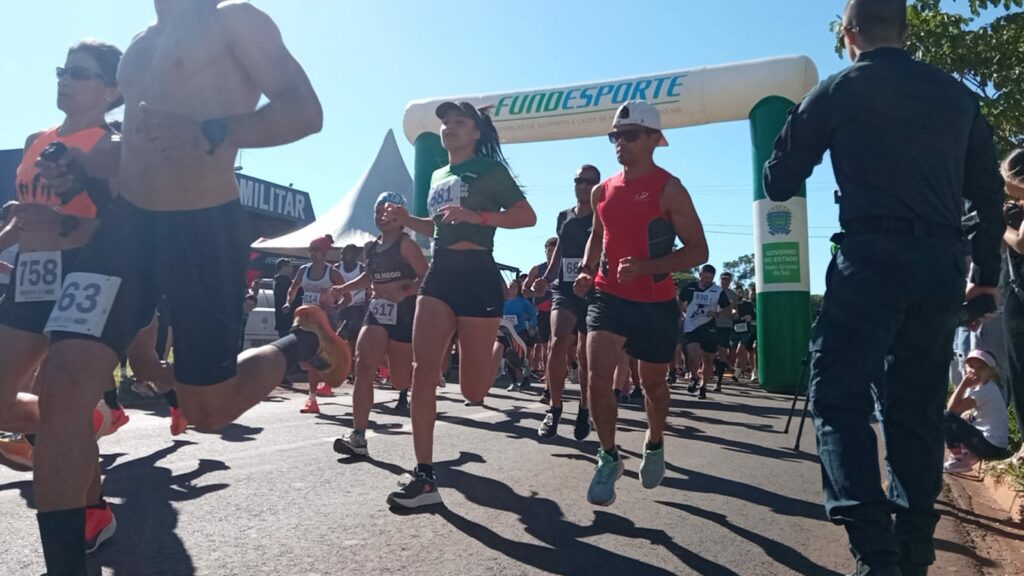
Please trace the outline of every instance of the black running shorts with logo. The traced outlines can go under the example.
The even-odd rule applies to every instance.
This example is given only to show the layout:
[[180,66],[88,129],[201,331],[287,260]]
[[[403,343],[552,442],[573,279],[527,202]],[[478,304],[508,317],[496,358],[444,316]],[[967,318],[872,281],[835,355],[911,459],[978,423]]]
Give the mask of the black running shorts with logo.
[[437,249],[421,284],[419,295],[438,299],[450,307],[456,316],[463,317],[498,318],[502,316],[504,304],[504,284],[497,266],[490,251],[484,250],[463,250]]
[[[98,335],[50,329],[52,340],[86,339],[104,343],[121,357],[136,334],[150,323],[161,296],[166,295],[169,308],[175,311],[170,323],[174,336],[174,376],[181,384],[202,386],[220,383],[236,376],[249,241],[244,237],[248,222],[238,200],[210,208],[181,211],[150,211],[139,208],[122,199],[111,202],[108,212],[70,270],[62,295],[50,318],[51,326],[57,317],[73,315],[81,300],[67,298],[74,275],[84,273],[119,278],[120,284],[104,322],[98,324]],[[71,306],[63,306],[65,299]]]
[[385,324],[380,322],[373,312],[372,307],[368,308],[364,318],[363,326],[380,326],[386,330],[389,340],[400,343],[410,344],[412,341],[413,327],[416,305],[416,296],[410,296],[399,302],[396,314],[396,324]]
[[[46,324],[56,301],[31,302],[23,302],[19,303],[15,301],[18,278],[18,268],[23,254],[19,253],[16,257],[10,277],[10,282],[6,294],[0,293],[0,325],[26,332],[42,335]],[[61,268],[62,274],[65,278],[70,267],[77,259],[80,249],[61,250]]]
[[680,312],[675,300],[652,303],[638,302],[624,299],[596,289],[592,294],[586,319],[589,332],[606,331],[626,338],[625,349],[628,355],[641,361],[652,363],[669,363],[673,360],[675,347],[675,338]]
[[719,341],[714,321],[709,321],[692,331],[685,333],[684,338],[687,345],[694,344],[698,344],[703,352],[712,354],[717,352]]
[[550,342],[551,337],[551,311],[537,311],[537,342],[542,344]]
[[558,310],[571,313],[576,317],[576,331],[580,333],[586,333],[587,329],[588,299],[577,296],[572,290],[571,285],[569,287],[554,289],[552,293],[552,311]]

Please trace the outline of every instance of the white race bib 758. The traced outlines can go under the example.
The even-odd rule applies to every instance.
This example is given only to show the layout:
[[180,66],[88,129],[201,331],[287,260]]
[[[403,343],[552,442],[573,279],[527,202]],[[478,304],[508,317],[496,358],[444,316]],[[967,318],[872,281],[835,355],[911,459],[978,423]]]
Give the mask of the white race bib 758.
[[49,252],[22,252],[18,259],[18,267],[16,272],[15,303],[56,301],[61,289],[62,267],[61,252],[57,251]]

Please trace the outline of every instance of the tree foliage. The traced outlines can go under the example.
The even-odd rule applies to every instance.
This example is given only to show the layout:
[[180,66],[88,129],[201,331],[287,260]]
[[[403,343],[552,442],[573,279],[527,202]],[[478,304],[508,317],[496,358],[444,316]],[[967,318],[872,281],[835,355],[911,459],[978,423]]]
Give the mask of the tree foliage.
[[[912,0],[908,7],[909,34],[906,48],[917,58],[947,71],[979,95],[984,114],[993,127],[998,148],[1004,153],[1015,147],[1024,146],[1024,10],[1024,0],[966,0],[969,16],[942,9],[957,0]],[[842,57],[845,49],[841,29],[841,16],[830,27],[837,35],[836,51]]]
[[751,254],[743,255],[734,260],[723,263],[723,271],[731,272],[734,278],[734,282],[740,283],[747,285],[755,280],[755,256],[752,252]]

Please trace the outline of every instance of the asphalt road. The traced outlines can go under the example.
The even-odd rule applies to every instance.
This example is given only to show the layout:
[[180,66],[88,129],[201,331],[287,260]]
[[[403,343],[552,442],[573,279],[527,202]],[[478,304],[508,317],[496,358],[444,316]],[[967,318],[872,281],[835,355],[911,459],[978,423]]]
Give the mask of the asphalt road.
[[[101,442],[106,496],[115,506],[119,527],[115,537],[90,558],[97,575],[375,575],[379,574],[472,575],[654,575],[687,574],[723,575],[842,574],[852,567],[842,530],[826,522],[820,500],[820,475],[810,429],[800,452],[792,451],[793,434],[781,434],[790,399],[735,385],[703,402],[674,387],[667,442],[668,473],[661,487],[644,491],[637,478],[646,421],[641,406],[620,409],[619,440],[627,471],[617,486],[618,500],[608,508],[590,506],[584,499],[595,461],[596,435],[581,443],[571,438],[576,402],[568,403],[558,439],[542,441],[535,435],[544,410],[536,394],[509,393],[496,386],[484,407],[464,407],[456,385],[449,384],[439,395],[435,453],[444,506],[409,514],[390,510],[384,498],[414,461],[409,420],[389,409],[397,393],[378,388],[370,443],[371,459],[345,459],[332,452],[332,441],[350,426],[350,395],[321,401],[321,416],[299,415],[304,393],[280,390],[217,436],[191,432],[172,440],[164,407],[130,410],[131,423]],[[32,504],[30,475],[1,469],[0,480],[0,576],[40,575],[44,572]],[[969,552],[955,541],[941,539],[939,566],[957,567],[948,573],[964,574]]]

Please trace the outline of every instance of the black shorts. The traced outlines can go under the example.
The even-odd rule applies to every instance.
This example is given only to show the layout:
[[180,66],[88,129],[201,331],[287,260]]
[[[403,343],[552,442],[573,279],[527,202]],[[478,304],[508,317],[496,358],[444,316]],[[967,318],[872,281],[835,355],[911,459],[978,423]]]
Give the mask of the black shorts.
[[557,310],[570,313],[574,315],[576,319],[576,331],[580,333],[587,333],[587,316],[589,303],[587,298],[583,298],[576,296],[571,287],[554,289],[552,296],[552,311]]
[[413,327],[416,305],[416,296],[409,296],[400,302],[397,307],[395,324],[384,324],[380,322],[373,312],[371,307],[368,308],[364,318],[363,326],[382,326],[387,332],[390,341],[408,344],[412,342]]
[[166,295],[168,305],[174,312],[171,321],[174,337],[176,380],[187,385],[213,385],[236,376],[249,241],[245,237],[248,221],[238,200],[206,209],[157,212],[140,209],[121,198],[110,203],[107,215],[70,269],[61,298],[50,317],[51,328],[56,321],[80,324],[75,315],[85,311],[77,307],[88,299],[90,285],[83,280],[79,296],[67,299],[68,307],[61,306],[71,290],[74,275],[85,273],[121,279],[104,322],[98,322],[95,335],[50,328],[52,340],[87,339],[104,343],[120,356],[124,353],[136,334],[150,323],[161,296]]
[[626,338],[625,349],[629,356],[648,363],[670,363],[674,356],[675,344],[673,335],[676,331],[680,313],[676,300],[654,303],[634,302],[595,289],[591,298],[587,315],[587,327],[590,332],[607,331]]
[[718,335],[713,321],[709,321],[690,332],[684,333],[684,339],[687,346],[691,344],[698,344],[703,352],[713,354],[717,352],[718,348]]
[[542,344],[550,342],[551,337],[551,311],[538,311],[537,314],[538,321],[537,332],[537,342]]
[[536,336],[531,334],[528,330],[522,331],[517,330],[516,333],[523,342],[528,348],[536,345],[538,341]]
[[728,327],[716,326],[716,336],[718,348],[730,348],[733,331],[731,326]]
[[[7,286],[6,293],[0,292],[0,324],[18,330],[43,335],[45,326],[56,301],[29,302],[15,303],[16,286],[18,280],[17,269],[22,256],[20,252],[16,257],[10,277],[10,282]],[[70,268],[77,259],[81,249],[61,250],[61,266],[62,274],[65,278]]]
[[450,307],[457,317],[499,318],[503,315],[504,297],[504,284],[497,266],[490,251],[484,250],[459,250],[437,249],[420,287],[420,295],[438,299]]
[[349,342],[354,343],[363,324],[368,310],[366,302],[349,306],[337,312],[337,333],[340,337]]

